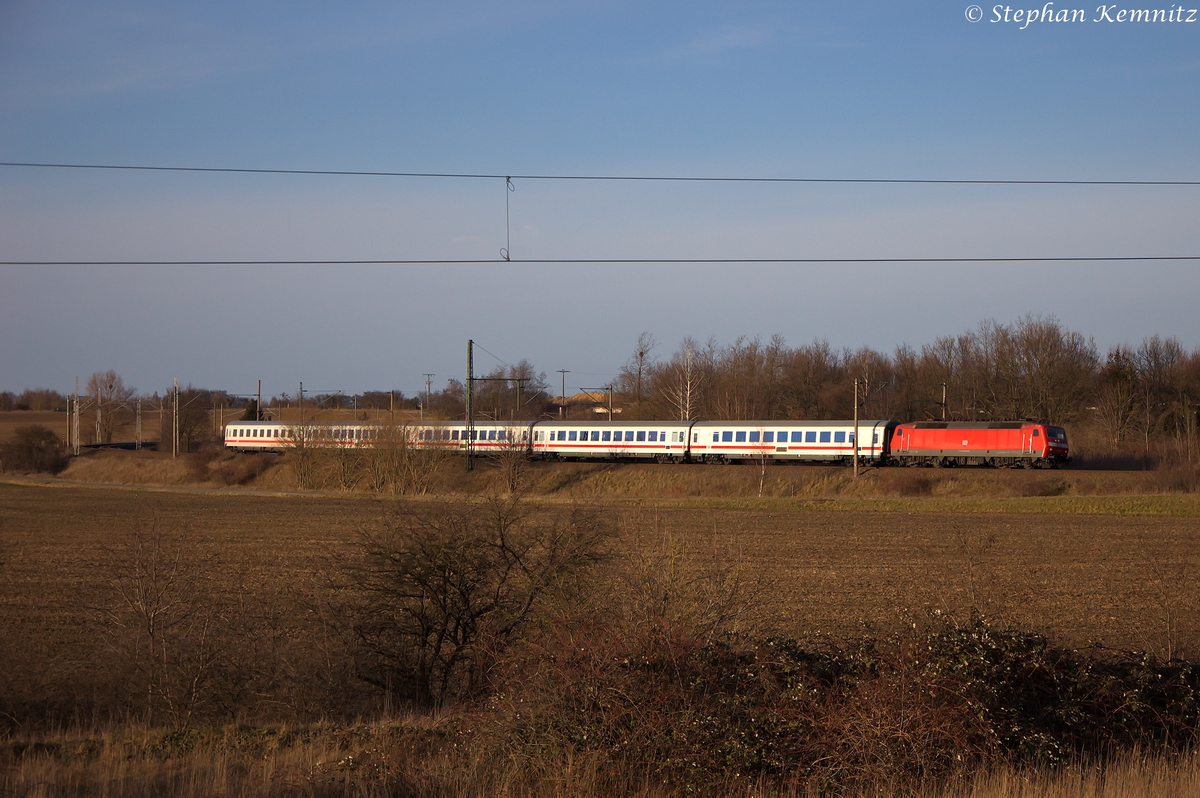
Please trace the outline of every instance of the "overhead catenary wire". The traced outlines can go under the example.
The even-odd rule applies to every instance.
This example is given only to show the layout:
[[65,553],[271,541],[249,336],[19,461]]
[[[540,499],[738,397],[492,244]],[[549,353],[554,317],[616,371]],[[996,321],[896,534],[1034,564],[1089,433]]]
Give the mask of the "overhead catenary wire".
[[918,257],[896,258],[602,258],[484,259],[371,259],[288,260],[86,260],[0,261],[1,266],[249,266],[298,265],[408,265],[587,264],[594,265],[643,264],[867,264],[936,263],[1032,263],[1077,262],[1151,262],[1200,260],[1200,255],[1173,255],[1169,256],[1090,256],[1074,257],[1052,256],[1026,257]]
[[223,260],[78,260],[0,261],[3,266],[227,266],[316,265],[479,265],[502,263],[603,265],[632,264],[797,264],[1010,263],[1200,261],[1200,256],[1186,255],[984,257],[794,258],[534,258],[514,259],[511,255],[511,233],[509,195],[515,188],[513,180],[582,181],[647,181],[670,182],[836,184],[1018,185],[1069,186],[1200,186],[1200,181],[1128,180],[1062,180],[790,177],[546,174],[507,175],[482,173],[420,172],[250,168],[30,162],[0,162],[0,167],[64,169],[120,170],[166,172],[268,174],[505,180],[505,244],[498,259],[381,259],[263,260],[245,259]]
[[696,175],[607,175],[585,174],[510,174],[352,170],[285,169],[226,167],[161,166],[155,165],[57,163],[34,162],[0,162],[0,167],[9,167],[180,172],[383,177],[504,180],[511,184],[513,180],[582,181],[712,182],[721,183],[837,183],[860,184],[1012,185],[1111,186],[1200,186],[1200,180],[1049,180],[1027,179],[986,179],[803,177],[710,176]]

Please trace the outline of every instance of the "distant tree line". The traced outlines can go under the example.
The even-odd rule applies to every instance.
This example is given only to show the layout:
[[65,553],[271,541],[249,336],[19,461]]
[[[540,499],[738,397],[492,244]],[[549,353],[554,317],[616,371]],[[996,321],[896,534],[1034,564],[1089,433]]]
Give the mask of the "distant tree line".
[[1197,458],[1197,412],[1200,408],[1200,348],[1189,352],[1177,339],[1151,336],[1136,347],[1120,344],[1101,356],[1093,340],[1051,318],[1026,316],[1009,325],[987,320],[968,332],[939,338],[917,350],[905,343],[890,354],[867,348],[837,350],[824,340],[789,348],[779,334],[768,339],[740,338],[727,345],[686,338],[672,354],[660,354],[657,340],[643,332],[615,382],[625,417],[683,419],[803,419],[850,418],[854,411],[854,380],[859,380],[859,416],[907,421],[927,419],[970,421],[1033,419],[1071,426],[1086,439],[1092,453],[1134,453],[1190,459]]
[[[836,349],[823,339],[793,347],[782,336],[739,338],[729,344],[685,338],[673,353],[665,354],[652,334],[642,332],[612,385],[613,403],[624,419],[805,419],[852,417],[857,379],[860,416],[907,421],[929,419],[985,421],[1029,418],[1071,426],[1074,440],[1090,453],[1196,460],[1200,385],[1200,349],[1188,351],[1178,339],[1150,336],[1137,345],[1116,345],[1102,355],[1093,340],[1051,318],[1028,315],[1008,325],[989,320],[962,334],[940,337],[918,349],[904,343],[890,353],[869,349]],[[476,419],[525,420],[557,416],[561,399],[552,395],[545,374],[525,360],[476,376],[471,397]],[[455,419],[464,417],[466,393],[463,381],[451,377],[441,389],[412,396],[396,391],[304,395],[302,407],[316,411],[357,409],[359,419],[377,418],[379,412],[405,412],[404,418]],[[137,394],[114,371],[93,373],[81,398],[80,432],[84,443],[129,439]],[[180,446],[186,452],[214,436],[217,409],[240,410],[247,420],[261,415],[254,399],[189,385],[179,390]],[[0,395],[0,410],[66,408],[69,398],[45,388]],[[159,412],[164,431],[174,429],[171,389],[141,398],[144,412]],[[277,408],[297,406],[297,397],[284,394],[266,400],[261,417],[279,417]]]

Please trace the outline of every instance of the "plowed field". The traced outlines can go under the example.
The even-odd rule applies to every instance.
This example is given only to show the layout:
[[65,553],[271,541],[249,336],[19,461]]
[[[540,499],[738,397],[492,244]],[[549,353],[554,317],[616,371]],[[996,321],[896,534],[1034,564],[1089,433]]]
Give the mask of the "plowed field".
[[[1074,644],[1102,643],[1113,647],[1196,653],[1200,637],[1198,601],[1200,522],[1188,517],[1054,513],[969,513],[810,508],[778,509],[617,508],[624,556],[671,553],[695,570],[734,565],[760,589],[756,601],[777,631],[797,636],[858,634],[868,627],[889,628],[927,612],[968,613],[971,608]],[[331,554],[382,520],[383,502],[362,498],[0,484],[0,624],[36,636],[80,622],[79,609],[102,577],[96,567],[104,552],[134,531],[156,528],[182,534],[198,553],[212,552],[238,574],[239,588],[284,595]]]

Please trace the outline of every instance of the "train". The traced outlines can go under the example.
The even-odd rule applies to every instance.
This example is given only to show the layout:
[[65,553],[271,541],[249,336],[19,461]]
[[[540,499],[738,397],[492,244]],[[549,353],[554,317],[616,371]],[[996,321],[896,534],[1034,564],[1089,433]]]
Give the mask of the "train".
[[1031,421],[968,422],[926,421],[903,423],[893,420],[735,421],[591,421],[543,420],[530,422],[419,421],[392,427],[364,421],[346,424],[313,424],[261,421],[235,421],[225,427],[225,447],[244,452],[282,452],[301,446],[344,449],[372,448],[390,443],[418,449],[448,451],[486,456],[506,453],[551,460],[653,461],[663,463],[785,463],[852,464],[856,455],[860,464],[871,466],[952,467],[960,466],[1054,468],[1070,462],[1066,432],[1062,427]]

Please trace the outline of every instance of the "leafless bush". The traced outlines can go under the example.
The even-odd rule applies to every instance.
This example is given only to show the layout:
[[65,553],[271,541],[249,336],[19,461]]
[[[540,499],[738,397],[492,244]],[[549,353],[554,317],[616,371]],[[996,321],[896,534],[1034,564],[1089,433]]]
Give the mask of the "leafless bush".
[[388,518],[382,530],[362,534],[355,558],[345,564],[345,579],[352,596],[345,609],[362,647],[361,677],[397,698],[425,706],[443,703],[450,698],[477,695],[489,684],[496,655],[522,627],[538,616],[549,602],[574,594],[592,567],[602,560],[612,526],[601,514],[581,509],[531,508],[517,494],[470,504],[405,506]]
[[216,644],[220,616],[214,603],[210,581],[216,563],[210,558],[195,556],[182,536],[166,534],[155,522],[106,551],[104,565],[108,575],[108,600],[93,609],[98,621],[107,632],[107,641],[130,708],[150,725],[166,720],[174,725],[187,727],[198,709],[211,697],[210,686],[221,653]]
[[62,449],[61,441],[51,430],[39,425],[30,425],[16,428],[11,442],[0,446],[0,471],[17,472],[39,472],[58,473],[66,467],[68,459]]
[[906,470],[889,476],[893,477],[889,481],[897,495],[906,497],[931,495],[936,482],[934,478],[926,474],[910,470]]

